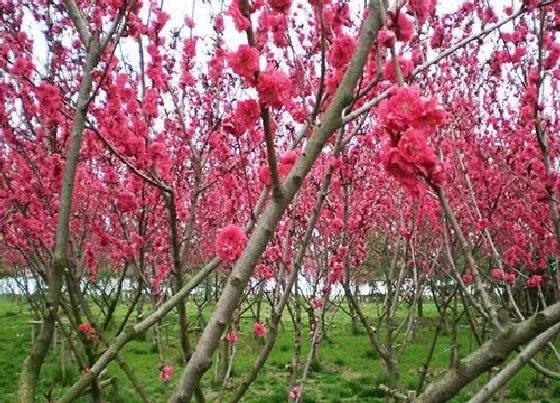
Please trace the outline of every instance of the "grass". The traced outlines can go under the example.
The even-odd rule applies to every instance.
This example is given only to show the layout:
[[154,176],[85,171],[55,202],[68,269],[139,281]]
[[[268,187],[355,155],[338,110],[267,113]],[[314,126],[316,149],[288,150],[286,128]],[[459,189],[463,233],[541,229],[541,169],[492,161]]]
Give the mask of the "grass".
[[[320,363],[313,367],[305,385],[304,402],[382,402],[384,396],[377,386],[388,381],[378,357],[371,349],[365,331],[353,336],[349,318],[339,311],[332,319],[332,331],[328,340],[321,344],[319,350]],[[0,301],[0,402],[14,402],[18,377],[21,365],[31,346],[31,329],[28,321],[32,319],[27,307],[3,296]],[[275,346],[265,366],[244,398],[243,402],[286,402],[288,375],[286,368],[292,359],[293,331],[287,314]],[[149,331],[144,340],[140,339],[129,343],[123,350],[123,355],[155,402],[165,401],[172,389],[158,379],[160,362]],[[425,359],[434,333],[435,309],[431,304],[425,303],[425,319],[410,344],[401,357],[400,384],[405,388],[415,389],[418,377],[418,371]],[[560,402],[560,382],[544,380],[529,368],[524,368],[509,384],[505,396],[507,402],[539,401]],[[46,401],[45,395],[52,391],[52,397],[58,397],[81,375],[77,365],[67,357],[64,374],[61,368],[59,352],[54,353],[51,348],[41,374],[39,401]],[[223,391],[222,397],[227,398],[235,385],[252,366],[261,347],[252,334],[252,319],[246,318],[241,321],[241,334],[233,370],[233,384]],[[443,333],[438,341],[428,380],[438,379],[448,366],[451,340],[450,335]],[[169,324],[169,343],[164,353],[165,363],[177,367],[171,380],[175,381],[180,377],[181,367],[176,364],[179,356],[176,317],[172,312],[165,321]],[[118,378],[119,402],[138,402],[138,400],[130,383],[115,363],[110,363],[107,373]],[[204,391],[208,401],[217,401],[221,393],[221,386],[213,382],[214,366],[204,377]],[[476,344],[469,336],[468,327],[460,327],[458,338],[460,357],[467,355]],[[452,401],[463,402],[472,396],[473,388],[470,384]],[[302,354],[304,358],[310,349],[308,328],[304,327]],[[479,386],[484,385],[489,375],[484,373],[476,382]],[[125,307],[118,310],[117,319],[123,318]],[[368,306],[369,313],[374,315],[374,306]],[[195,308],[189,306],[189,312],[194,316]],[[191,340],[194,344],[197,335],[193,334]]]

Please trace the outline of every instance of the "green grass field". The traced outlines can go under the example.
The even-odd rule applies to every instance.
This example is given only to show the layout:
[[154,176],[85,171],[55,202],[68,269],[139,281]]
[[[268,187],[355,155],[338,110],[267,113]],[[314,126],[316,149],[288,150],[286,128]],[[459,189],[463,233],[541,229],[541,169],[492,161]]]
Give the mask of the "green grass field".
[[[352,335],[349,317],[341,312],[327,314],[332,326],[330,337],[321,344],[319,350],[319,365],[313,367],[305,387],[304,402],[372,402],[383,401],[383,394],[378,388],[379,384],[387,382],[381,362],[371,349],[366,334]],[[26,306],[4,298],[0,298],[0,402],[16,402],[15,395],[20,367],[31,346],[31,315]],[[292,359],[293,335],[290,318],[286,315],[274,349],[261,373],[244,398],[244,402],[286,402],[288,375],[285,367]],[[171,392],[171,388],[162,383],[158,377],[159,369],[158,355],[149,330],[144,340],[138,340],[128,344],[122,353],[155,402],[164,402]],[[204,391],[208,401],[219,401],[222,397],[226,402],[231,390],[252,365],[261,347],[252,334],[252,319],[243,317],[231,384],[224,388],[213,382],[214,367],[204,376]],[[419,368],[425,360],[434,332],[436,316],[433,306],[425,303],[425,315],[412,342],[402,355],[400,376],[403,389],[416,389]],[[525,368],[509,384],[503,398],[508,402],[560,402],[560,382],[544,380],[529,368]],[[40,401],[46,401],[45,394],[52,389],[52,396],[57,397],[79,377],[79,371],[66,350],[67,356],[64,375],[61,369],[59,352],[50,352],[41,374],[40,391]],[[437,379],[449,364],[450,336],[444,332],[439,338],[430,371],[430,379]],[[166,363],[175,366],[174,381],[179,377],[182,368],[176,364],[179,356],[178,348],[177,328],[174,313],[165,318],[169,326],[169,340],[165,355]],[[134,402],[138,400],[128,380],[114,363],[108,367],[108,373],[118,378],[119,402]],[[460,326],[459,341],[460,358],[466,355],[477,345],[469,335],[468,328]],[[454,401],[466,401],[474,392],[471,384]],[[303,357],[309,349],[310,339],[309,333],[304,333]],[[489,376],[485,374],[476,381],[479,386],[484,384]],[[124,314],[124,307],[118,311],[117,320]],[[197,334],[192,333],[192,342],[196,341]],[[375,307],[369,306],[371,314]]]

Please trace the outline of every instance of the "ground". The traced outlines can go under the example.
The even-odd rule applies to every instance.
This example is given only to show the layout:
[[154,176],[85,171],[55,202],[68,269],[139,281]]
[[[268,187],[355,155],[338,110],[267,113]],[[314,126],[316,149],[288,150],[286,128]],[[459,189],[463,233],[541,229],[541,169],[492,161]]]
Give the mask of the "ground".
[[[366,333],[353,335],[348,317],[341,310],[326,315],[333,331],[328,340],[322,343],[319,350],[320,364],[314,367],[305,385],[305,402],[382,402],[384,396],[377,386],[387,382],[381,363],[371,349]],[[7,297],[0,297],[0,398],[0,402],[14,402],[20,366],[31,346],[31,315],[25,304]],[[289,317],[286,315],[275,347],[259,376],[245,397],[244,402],[286,402],[288,376],[285,366],[291,362],[293,343]],[[172,391],[158,378],[159,365],[157,352],[149,332],[144,339],[131,342],[124,348],[124,355],[155,402],[163,402]],[[401,384],[408,389],[416,389],[419,369],[426,357],[434,332],[437,316],[433,306],[425,303],[425,315],[412,342],[404,352],[401,362]],[[525,368],[509,384],[503,395],[503,401],[512,402],[560,402],[560,381],[546,381],[529,368]],[[46,401],[45,396],[51,388],[53,397],[60,396],[64,389],[73,383],[80,374],[78,368],[67,357],[64,377],[61,369],[59,352],[49,354],[41,374],[39,401]],[[260,347],[259,343],[252,334],[252,318],[243,318],[236,358],[233,369],[233,383],[238,382],[253,364]],[[450,336],[444,333],[439,339],[430,372],[432,379],[440,377],[449,363]],[[179,377],[182,368],[177,365],[178,349],[176,318],[173,313],[165,319],[169,326],[169,342],[165,354],[166,363],[176,366],[173,381]],[[118,367],[112,364],[107,371],[118,378],[119,401],[129,403],[138,401],[130,384]],[[226,401],[231,391],[230,387],[223,389],[212,381],[214,371],[213,367],[205,376],[205,393],[208,401],[219,401],[221,396]],[[459,356],[465,356],[476,344],[469,336],[468,328],[463,324],[459,329]],[[454,401],[458,402],[467,401],[472,395],[474,386],[470,385]],[[309,348],[310,337],[306,332],[303,353],[304,358]],[[488,378],[488,374],[483,374],[476,383],[483,385]],[[373,313],[375,308],[369,305],[366,309]],[[124,306],[117,317],[124,314]]]

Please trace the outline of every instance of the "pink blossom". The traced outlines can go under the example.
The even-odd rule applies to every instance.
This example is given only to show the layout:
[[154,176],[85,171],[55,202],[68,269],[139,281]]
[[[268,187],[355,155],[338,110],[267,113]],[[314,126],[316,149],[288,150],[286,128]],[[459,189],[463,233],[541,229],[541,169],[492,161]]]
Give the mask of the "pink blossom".
[[413,19],[409,17],[403,12],[399,12],[396,24],[397,34],[396,36],[399,41],[406,42],[410,41],[413,35],[414,26],[413,23]]
[[493,268],[491,271],[491,276],[496,280],[503,280],[504,278],[504,273],[502,269],[497,268]]
[[330,49],[328,56],[328,60],[335,69],[339,69],[345,66],[349,62],[351,58],[356,45],[355,39],[347,35],[342,35],[335,40]]
[[322,307],[323,305],[323,300],[318,298],[317,298],[310,300],[310,303],[313,308],[314,309],[318,309]]
[[290,98],[292,93],[292,84],[289,78],[282,71],[276,70],[269,70],[262,73],[259,77],[257,89],[260,101],[264,106],[276,109],[280,109]]
[[123,212],[128,212],[136,210],[138,207],[136,199],[136,195],[132,192],[128,191],[123,191],[117,194],[117,205],[119,209]]
[[160,380],[164,381],[162,382],[167,382],[171,377],[174,371],[174,368],[171,366],[166,366],[160,371],[159,376]]
[[247,241],[247,238],[242,229],[235,225],[229,223],[229,225],[218,230],[216,242],[215,246],[218,257],[229,262],[233,262],[240,256],[244,249]]
[[292,400],[297,400],[300,395],[300,391],[301,392],[299,387],[294,387],[290,390],[289,394],[289,398]]
[[331,224],[332,228],[336,230],[340,230],[344,227],[344,223],[342,219],[338,217],[335,217],[331,222]]
[[[406,79],[412,72],[414,68],[414,64],[412,60],[403,57],[399,57],[398,62],[403,78]],[[390,81],[395,82],[397,81],[396,74],[393,61],[392,59],[388,59],[384,65],[384,78]]]
[[392,46],[395,42],[396,41],[396,37],[395,33],[389,30],[385,29],[378,31],[377,41],[378,39],[378,44],[382,46],[388,47]]
[[257,49],[245,44],[241,44],[236,52],[232,52],[227,55],[228,62],[232,70],[252,83],[255,79],[255,74],[259,68],[259,53]]
[[402,131],[413,125],[414,122],[422,116],[424,106],[421,100],[419,89],[414,87],[400,87],[392,91],[388,99],[381,101],[377,109],[378,116],[387,129],[395,131]]
[[266,334],[267,330],[264,324],[260,323],[261,322],[256,322],[254,325],[253,329],[256,335],[260,337],[264,337]]
[[515,283],[517,278],[515,273],[507,273],[504,275],[504,279],[506,282],[507,283],[511,285]]
[[242,101],[238,101],[234,116],[235,116],[235,125],[238,129],[238,131],[243,132],[253,127],[258,120],[260,115],[260,109],[258,103],[254,100],[246,100]]
[[473,275],[471,274],[465,273],[467,274],[463,274],[462,279],[463,277],[463,282],[467,285],[472,283],[473,279]]
[[263,185],[268,186],[271,184],[271,180],[270,171],[269,167],[267,165],[263,165],[258,168],[257,173],[259,180]]
[[433,11],[436,5],[437,0],[410,0],[409,5],[410,9],[415,12],[420,23],[425,23],[426,19]]
[[389,174],[393,175],[398,180],[406,178],[415,175],[417,171],[415,166],[404,158],[397,148],[391,147],[384,155],[384,164],[385,168]]
[[235,0],[231,2],[226,14],[232,17],[234,24],[236,28],[239,32],[246,30],[250,27],[250,23],[249,19],[244,16],[241,11],[241,7],[238,0]]
[[292,3],[292,0],[268,0],[268,3],[273,10],[280,13],[288,13]]
[[536,288],[541,284],[543,280],[543,276],[539,275],[534,275],[532,276],[526,280],[527,286],[530,288]]
[[434,166],[435,166],[436,160],[435,154],[433,150],[427,143],[423,130],[413,129],[409,129],[400,140],[398,146],[399,152],[406,161],[417,166],[415,167],[427,176]]
[[227,333],[226,337],[227,341],[228,341],[233,344],[237,342],[238,338],[238,333],[233,331],[228,333]]
[[93,328],[91,324],[89,323],[82,323],[78,326],[78,330],[88,336],[91,336],[93,332]]
[[283,178],[289,173],[295,163],[297,159],[298,153],[295,151],[289,151],[279,158],[279,162],[278,167],[279,175],[282,179]]

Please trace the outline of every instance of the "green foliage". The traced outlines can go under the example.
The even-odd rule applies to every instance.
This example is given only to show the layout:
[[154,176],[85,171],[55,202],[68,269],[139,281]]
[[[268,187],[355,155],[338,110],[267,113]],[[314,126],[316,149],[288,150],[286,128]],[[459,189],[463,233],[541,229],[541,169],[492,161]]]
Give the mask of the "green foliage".
[[510,384],[509,395],[511,399],[517,399],[523,401],[525,401],[529,399],[528,391],[527,389],[527,385],[519,384],[521,383],[510,382]]
[[560,399],[560,384],[555,384],[551,389],[551,397],[558,399]]
[[[319,360],[312,363],[304,389],[304,402],[382,402],[385,396],[379,388],[380,384],[390,384],[381,361],[370,345],[367,334],[361,330],[359,335],[352,335],[352,327],[348,317],[341,313],[333,316],[332,335],[319,346]],[[22,308],[17,302],[0,297],[0,393],[0,403],[15,401],[14,395],[21,365],[31,346],[31,328],[28,322],[32,317],[27,307]],[[286,313],[284,329],[279,332],[276,344],[265,366],[243,399],[246,403],[273,402],[286,402],[293,348],[293,327]],[[131,342],[121,351],[154,402],[166,401],[171,393],[171,387],[162,383],[158,377],[160,364],[157,346],[152,342],[151,331],[146,336]],[[400,384],[403,389],[415,389],[418,379],[418,369],[424,362],[434,333],[437,315],[435,308],[429,301],[424,301],[425,317],[414,338],[401,357]],[[536,398],[540,401],[560,402],[560,382],[552,381],[544,388],[531,368],[525,368],[508,384],[507,401],[525,401]],[[67,345],[64,377],[61,370],[59,352],[50,351],[42,371],[39,394],[43,397],[51,388],[55,399],[80,376],[79,367],[71,360]],[[223,391],[222,400],[226,402],[231,392],[253,365],[261,347],[254,342],[251,320],[243,318],[240,325],[240,337],[232,371],[231,386]],[[176,366],[172,382],[180,377],[182,368],[176,314],[171,314],[167,319],[170,343],[164,347],[163,355],[165,364]],[[448,365],[450,336],[440,335],[426,384],[441,377]],[[118,377],[119,402],[139,402],[131,384],[115,363],[111,363],[107,369],[107,377]],[[206,401],[217,401],[222,391],[222,384],[213,381],[214,367],[203,378]],[[311,336],[303,328],[301,361],[297,369],[299,380],[311,345]],[[461,357],[469,354],[469,328],[459,327],[458,341]],[[452,402],[465,402],[473,395],[469,385]],[[121,305],[115,313],[115,332],[127,309]],[[196,306],[188,306],[189,322],[193,323],[196,318]],[[375,304],[364,307],[372,318],[376,311]],[[110,401],[111,391],[109,387],[103,394],[105,400]],[[377,330],[382,341],[385,336],[385,330],[381,328]],[[191,331],[191,343],[196,344],[196,333]],[[479,379],[479,386],[487,381],[486,374]],[[208,319],[213,307],[208,307],[204,313]],[[145,316],[150,313],[145,305]]]

